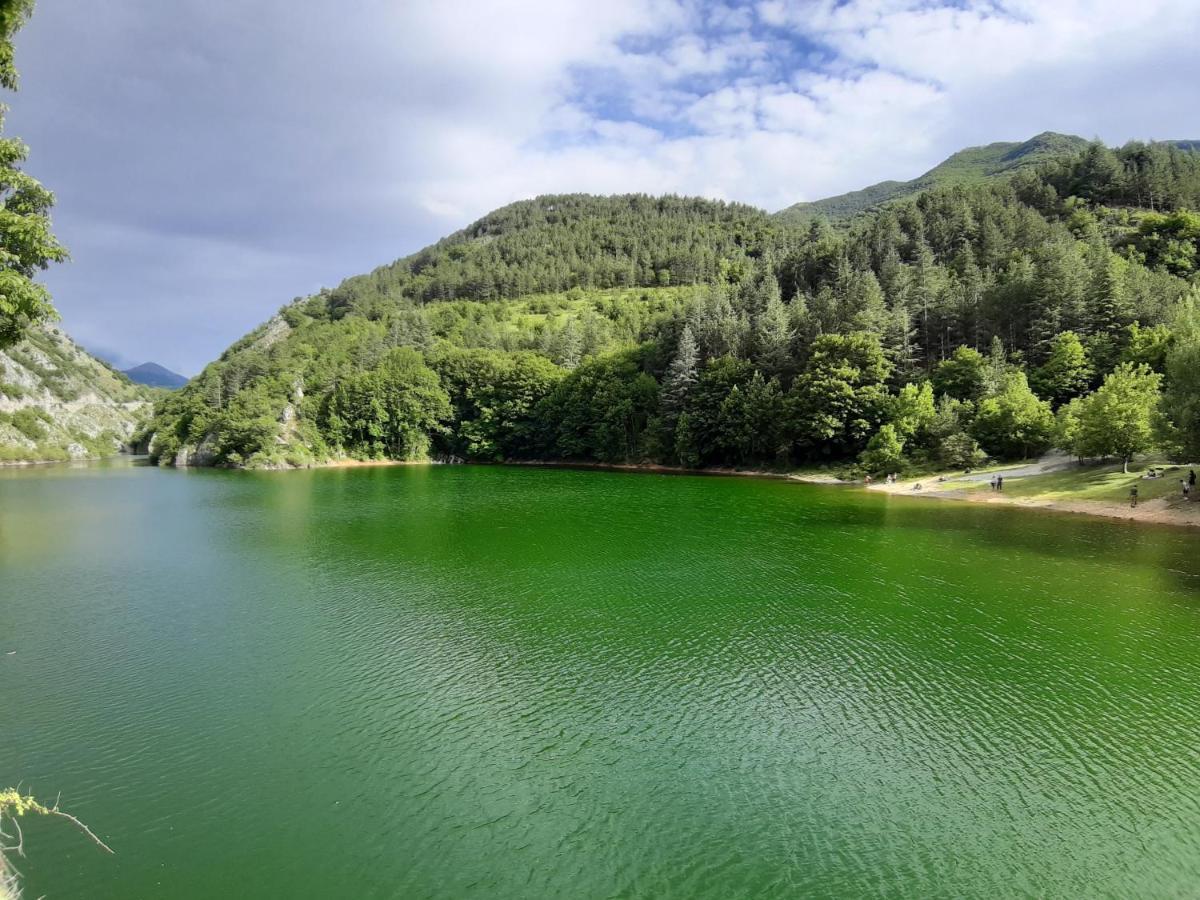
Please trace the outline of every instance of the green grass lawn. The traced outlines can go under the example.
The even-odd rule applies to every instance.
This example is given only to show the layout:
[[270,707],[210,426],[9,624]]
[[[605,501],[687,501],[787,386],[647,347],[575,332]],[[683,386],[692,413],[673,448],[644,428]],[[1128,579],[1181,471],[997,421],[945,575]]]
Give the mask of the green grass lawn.
[[[1013,478],[1004,482],[1004,494],[1013,497],[1050,500],[1085,500],[1105,502],[1128,502],[1130,487],[1137,485],[1141,502],[1164,497],[1181,499],[1180,479],[1186,477],[1190,467],[1147,462],[1134,467],[1125,475],[1120,464],[1076,467],[1046,474]],[[1142,477],[1151,465],[1167,470],[1164,477],[1157,479],[1146,479]],[[963,486],[973,491],[990,490],[990,484],[983,483]]]

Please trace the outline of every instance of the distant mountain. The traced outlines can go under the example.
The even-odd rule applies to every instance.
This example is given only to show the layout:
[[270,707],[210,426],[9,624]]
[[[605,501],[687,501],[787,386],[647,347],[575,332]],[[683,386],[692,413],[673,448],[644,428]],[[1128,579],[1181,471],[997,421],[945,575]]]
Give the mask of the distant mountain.
[[147,362],[132,368],[121,371],[133,382],[152,387],[159,387],[171,389],[179,389],[188,383],[189,379],[153,362]]
[[128,448],[133,434],[151,413],[151,391],[132,383],[125,376],[79,347],[57,326],[32,327],[21,343],[0,351],[0,464],[104,457]]
[[820,218],[844,220],[888,202],[915,195],[930,188],[966,183],[975,183],[995,176],[1004,175],[1066,155],[1071,155],[1084,149],[1090,143],[1081,137],[1050,132],[1045,132],[1023,142],[999,142],[959,151],[918,178],[908,181],[884,181],[863,189],[815,201],[798,203],[777,213],[776,218],[792,223],[801,223]]
[[[1088,146],[1090,142],[1081,137],[1051,132],[1044,132],[1024,142],[998,142],[957,152],[918,178],[907,181],[884,181],[859,190],[815,201],[798,203],[774,214],[775,219],[791,224],[804,224],[819,218],[842,222],[886,203],[914,196],[929,189],[960,184],[971,184],[1006,175],[1056,159],[1073,156]],[[1200,151],[1200,140],[1169,140],[1150,142],[1155,145],[1165,145],[1188,151]]]

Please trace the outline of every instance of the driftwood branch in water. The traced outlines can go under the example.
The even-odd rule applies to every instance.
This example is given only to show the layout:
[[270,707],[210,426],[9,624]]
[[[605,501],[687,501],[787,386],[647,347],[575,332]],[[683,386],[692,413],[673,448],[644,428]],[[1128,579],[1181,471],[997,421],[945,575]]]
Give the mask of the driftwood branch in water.
[[47,814],[64,818],[70,821],[88,836],[92,841],[109,854],[114,854],[114,851],[91,830],[88,826],[73,815],[60,810],[57,805],[48,810]]

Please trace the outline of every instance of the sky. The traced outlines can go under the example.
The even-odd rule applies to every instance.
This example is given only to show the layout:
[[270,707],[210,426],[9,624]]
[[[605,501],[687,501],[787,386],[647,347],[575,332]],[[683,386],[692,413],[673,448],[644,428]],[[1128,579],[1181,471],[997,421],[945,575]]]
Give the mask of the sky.
[[10,98],[5,130],[32,145],[27,170],[56,192],[55,228],[73,260],[44,274],[69,334],[120,366],[153,360],[190,376],[288,301],[407,255],[508,202],[552,192],[669,192],[743,201],[772,210],[889,180],[914,178],[960,148],[1053,130],[1106,140],[1200,138],[1200,4],[1193,0],[907,0],[716,3],[669,0],[347,0],[336,3],[251,0],[40,0],[33,19],[16,38],[21,90]]

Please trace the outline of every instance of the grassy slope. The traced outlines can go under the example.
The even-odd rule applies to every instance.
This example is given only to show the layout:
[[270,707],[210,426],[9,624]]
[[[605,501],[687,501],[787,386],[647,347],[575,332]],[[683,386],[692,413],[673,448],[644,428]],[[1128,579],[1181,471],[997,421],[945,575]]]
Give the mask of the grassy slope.
[[[968,482],[956,480],[960,473],[945,473],[945,482],[938,482],[936,476],[927,475],[892,486],[877,485],[873,489],[902,495],[1031,506],[1160,524],[1200,526],[1200,495],[1189,501],[1183,500],[1180,481],[1194,467],[1200,475],[1200,465],[1165,463],[1161,459],[1149,458],[1140,461],[1126,474],[1119,463],[1075,465],[1048,473],[1016,476],[1006,475],[1002,494],[993,493],[987,481]],[[1151,466],[1165,471],[1164,477],[1153,479],[1143,477]],[[1135,510],[1130,507],[1130,488],[1138,487],[1139,505]],[[1026,463],[994,468],[998,474],[1022,468]],[[923,486],[919,495],[912,489],[918,480]]]
[[[1128,503],[1130,489],[1136,485],[1139,490],[1139,500],[1143,502],[1157,499],[1182,500],[1179,480],[1187,475],[1190,467],[1159,463],[1156,467],[1165,467],[1167,471],[1165,477],[1154,479],[1143,479],[1149,464],[1141,465],[1125,474],[1119,464],[1105,465],[1085,465],[1046,474],[1007,479],[1003,488],[1006,495],[1016,498],[1044,501],[1084,501],[1102,503]],[[987,483],[969,486],[967,490],[991,492]]]

